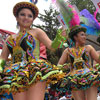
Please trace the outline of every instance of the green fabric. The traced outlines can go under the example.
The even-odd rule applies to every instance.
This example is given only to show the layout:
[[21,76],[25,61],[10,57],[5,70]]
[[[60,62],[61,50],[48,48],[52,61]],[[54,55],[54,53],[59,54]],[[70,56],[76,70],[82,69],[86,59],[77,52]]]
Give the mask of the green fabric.
[[64,36],[60,35],[62,34],[62,30],[60,28],[57,32],[57,34],[54,40],[53,41],[51,47],[52,45],[52,48],[56,49],[60,47],[61,49],[62,45],[62,42],[63,44],[65,40],[66,40]]
[[2,59],[0,59],[0,72],[3,72],[3,69],[6,63],[6,61]]

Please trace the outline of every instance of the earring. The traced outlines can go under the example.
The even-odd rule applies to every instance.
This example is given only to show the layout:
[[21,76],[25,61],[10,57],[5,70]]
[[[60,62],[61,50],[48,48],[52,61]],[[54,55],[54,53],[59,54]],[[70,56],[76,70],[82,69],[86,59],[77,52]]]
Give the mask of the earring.
[[16,28],[19,29],[19,23],[17,22]]

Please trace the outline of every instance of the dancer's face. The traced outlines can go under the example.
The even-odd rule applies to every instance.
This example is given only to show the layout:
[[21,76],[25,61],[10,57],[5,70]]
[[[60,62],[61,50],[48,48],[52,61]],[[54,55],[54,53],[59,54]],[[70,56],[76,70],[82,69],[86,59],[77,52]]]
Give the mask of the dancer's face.
[[75,37],[74,35],[75,42],[76,42],[81,45],[84,45],[86,41],[86,33],[85,33],[83,31],[79,32]]
[[20,27],[28,28],[29,27],[32,25],[34,18],[34,16],[31,10],[27,8],[23,8],[23,10],[22,8],[20,12],[19,10],[18,17],[17,15],[16,19]]

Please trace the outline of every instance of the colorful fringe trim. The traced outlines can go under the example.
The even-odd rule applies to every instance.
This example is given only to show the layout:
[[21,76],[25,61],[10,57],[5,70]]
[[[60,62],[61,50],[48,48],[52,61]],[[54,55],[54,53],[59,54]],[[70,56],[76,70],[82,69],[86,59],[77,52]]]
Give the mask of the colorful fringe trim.
[[36,60],[34,59],[29,62],[20,62],[13,64],[9,67],[7,67],[4,69],[4,73],[1,73],[0,76],[0,94],[9,93],[7,94],[11,93],[15,94],[15,93],[24,91],[26,90],[32,85],[38,81],[46,81],[48,85],[49,83],[53,84],[57,83],[62,77],[64,77],[65,74],[63,73],[62,72],[57,66],[50,64],[51,63],[44,60]]

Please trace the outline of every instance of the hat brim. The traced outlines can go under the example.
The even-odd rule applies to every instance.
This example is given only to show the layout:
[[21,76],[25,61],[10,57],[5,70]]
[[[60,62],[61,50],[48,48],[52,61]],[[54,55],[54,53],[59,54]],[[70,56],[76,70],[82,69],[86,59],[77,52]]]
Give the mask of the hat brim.
[[13,9],[13,13],[16,18],[18,14],[18,11],[23,8],[27,8],[31,9],[31,10],[34,15],[34,20],[38,15],[39,11],[35,4],[28,2],[20,2],[16,4]]
[[74,29],[69,32],[69,38],[71,38],[76,34],[82,31],[85,32],[86,32],[87,29],[84,27],[80,27],[82,26],[78,27]]

